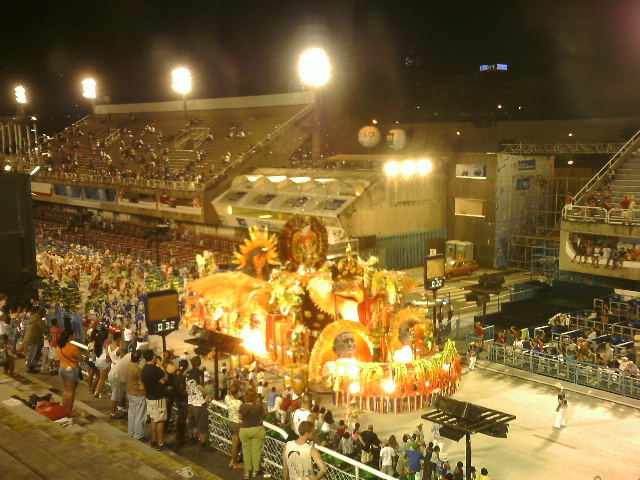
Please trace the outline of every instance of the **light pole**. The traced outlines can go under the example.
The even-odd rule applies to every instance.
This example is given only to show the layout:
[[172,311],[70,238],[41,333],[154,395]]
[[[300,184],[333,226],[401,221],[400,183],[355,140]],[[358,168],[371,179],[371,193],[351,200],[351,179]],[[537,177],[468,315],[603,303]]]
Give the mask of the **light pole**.
[[26,93],[26,88],[20,85],[15,88],[15,92],[16,100],[18,104],[17,109],[17,116],[24,116],[24,106],[27,102]]
[[93,78],[88,78],[82,81],[83,91],[83,96],[91,100],[91,106],[92,116],[95,115],[95,110],[96,88],[96,82]]
[[190,92],[192,87],[192,81],[190,71],[186,68],[182,67],[174,70],[173,69],[172,76],[173,81],[172,86],[175,91],[183,95],[183,104],[185,116],[185,120],[188,120],[187,105],[187,96]]
[[298,65],[298,73],[303,84],[315,89],[318,105],[317,111],[316,134],[316,142],[313,142],[312,151],[312,155],[315,162],[318,163],[321,157],[322,144],[321,131],[321,117],[320,113],[321,107],[320,90],[329,80],[331,76],[331,65],[328,57],[325,51],[320,48],[311,48],[301,54]]

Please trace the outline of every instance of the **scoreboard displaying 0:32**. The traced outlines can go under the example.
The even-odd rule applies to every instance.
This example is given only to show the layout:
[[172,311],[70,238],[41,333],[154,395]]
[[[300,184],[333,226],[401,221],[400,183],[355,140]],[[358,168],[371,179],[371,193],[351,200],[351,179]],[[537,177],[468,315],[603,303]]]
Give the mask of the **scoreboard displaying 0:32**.
[[164,290],[162,291],[152,292],[147,294],[145,302],[145,320],[149,335],[166,335],[178,329],[180,320],[178,291],[174,290]]

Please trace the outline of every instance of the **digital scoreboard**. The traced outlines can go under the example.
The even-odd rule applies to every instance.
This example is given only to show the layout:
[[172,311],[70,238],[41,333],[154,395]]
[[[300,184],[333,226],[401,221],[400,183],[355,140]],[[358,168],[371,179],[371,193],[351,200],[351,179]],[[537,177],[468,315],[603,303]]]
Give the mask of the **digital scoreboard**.
[[165,336],[179,328],[180,319],[179,306],[179,298],[177,290],[165,290],[148,293],[145,300],[145,320],[149,335],[158,335]]
[[436,290],[444,286],[445,280],[445,262],[444,255],[440,254],[438,255],[429,255],[425,257],[424,280],[424,285],[426,290]]

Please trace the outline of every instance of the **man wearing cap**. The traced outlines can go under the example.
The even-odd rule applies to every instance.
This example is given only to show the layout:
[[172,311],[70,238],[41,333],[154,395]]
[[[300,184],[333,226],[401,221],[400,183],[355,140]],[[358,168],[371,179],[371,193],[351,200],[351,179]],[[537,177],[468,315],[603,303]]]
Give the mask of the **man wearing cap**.
[[556,414],[555,428],[560,428],[566,426],[566,411],[568,407],[568,403],[566,397],[563,385],[558,383],[554,385],[559,389],[558,398],[558,405],[556,409],[557,416]]
[[409,460],[409,471],[415,473],[415,480],[422,480],[423,475],[422,472],[422,464],[425,459],[424,455],[418,450],[419,446],[418,443],[414,443],[411,447],[411,449],[406,451],[406,455]]

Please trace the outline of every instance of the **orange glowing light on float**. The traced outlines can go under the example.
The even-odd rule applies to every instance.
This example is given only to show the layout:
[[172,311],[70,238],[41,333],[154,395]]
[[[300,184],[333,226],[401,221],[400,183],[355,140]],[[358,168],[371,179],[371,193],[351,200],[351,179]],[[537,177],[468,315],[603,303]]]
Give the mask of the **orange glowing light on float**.
[[354,382],[350,384],[349,388],[349,392],[352,394],[356,394],[360,392],[360,383],[358,382]]
[[255,355],[267,355],[266,342],[264,335],[261,330],[257,329],[251,330],[247,329],[242,332],[241,337],[244,341],[242,345],[249,351]]
[[392,380],[389,379],[383,383],[383,388],[386,393],[390,394],[394,392],[396,388],[396,383]]

